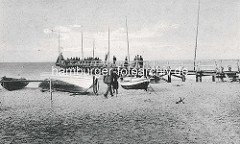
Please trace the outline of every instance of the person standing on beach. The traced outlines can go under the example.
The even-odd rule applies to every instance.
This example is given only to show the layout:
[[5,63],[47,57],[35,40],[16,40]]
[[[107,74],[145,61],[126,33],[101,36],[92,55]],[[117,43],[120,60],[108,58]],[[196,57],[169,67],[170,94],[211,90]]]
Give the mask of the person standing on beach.
[[118,90],[119,84],[118,83],[118,79],[119,75],[118,77],[117,72],[114,68],[113,75],[113,82],[112,83],[113,93],[116,93],[116,96],[118,94]]
[[117,60],[115,56],[113,56],[113,66],[112,64],[113,72],[112,74],[113,78],[112,87],[113,89],[113,93],[116,93],[117,96],[118,92],[118,79],[119,77],[117,73],[116,64],[116,60]]
[[113,73],[112,69],[108,67],[108,73],[104,75],[103,80],[106,85],[107,83],[107,89],[105,93],[104,92],[104,96],[106,99],[108,94],[110,91],[110,95],[113,96],[112,89],[113,77]]

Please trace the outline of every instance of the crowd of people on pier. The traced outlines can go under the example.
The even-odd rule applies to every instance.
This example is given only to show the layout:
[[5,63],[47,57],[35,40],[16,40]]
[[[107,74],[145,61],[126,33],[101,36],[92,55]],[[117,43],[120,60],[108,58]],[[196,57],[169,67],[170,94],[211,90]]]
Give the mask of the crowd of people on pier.
[[80,57],[74,57],[68,58],[65,60],[62,55],[60,55],[57,60],[56,64],[63,67],[72,67],[77,66],[81,67],[88,66],[101,66],[102,64],[102,60],[98,57],[89,57],[81,59]]
[[[77,67],[75,66],[82,67],[101,67],[107,64],[108,62],[105,57],[105,61],[103,61],[98,57],[86,57],[88,58],[73,57],[65,59],[64,59],[62,54],[60,54],[57,60],[56,65],[63,67]],[[126,57],[124,63],[120,64],[120,66],[127,68],[130,66],[132,68],[143,68],[143,57],[140,55],[136,55],[134,58],[133,62],[130,63],[128,59],[128,57]],[[113,62],[115,62],[115,64],[111,66],[115,66],[115,67],[117,66],[116,62],[116,58],[117,57],[113,56]],[[118,64],[119,66],[119,63]]]
[[100,57],[94,57],[96,58],[90,57],[84,58],[82,59],[78,57],[72,57],[74,58],[70,57],[72,58],[68,58],[65,60],[65,64],[69,66],[90,66],[99,64],[101,61],[99,58]]
[[143,63],[144,65],[143,61],[143,57],[141,55],[137,55],[134,57],[134,61],[130,64],[129,64],[128,57],[125,58],[124,67],[126,68],[130,65],[132,68],[143,68]]
[[143,68],[143,57],[140,55],[136,55],[134,58],[134,60],[133,67],[142,68]]

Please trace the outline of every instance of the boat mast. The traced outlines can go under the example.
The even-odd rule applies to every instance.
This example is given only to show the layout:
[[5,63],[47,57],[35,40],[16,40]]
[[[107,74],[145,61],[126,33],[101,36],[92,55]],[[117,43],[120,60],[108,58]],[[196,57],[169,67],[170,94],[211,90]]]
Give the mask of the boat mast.
[[108,26],[108,59],[107,57],[108,61],[107,59],[108,63],[110,60],[110,28]]
[[61,53],[60,40],[60,32],[58,30],[58,53],[60,54]]
[[4,62],[4,48],[1,50],[3,50],[2,53],[2,62]]
[[127,45],[127,52],[128,56],[127,54],[128,58],[128,62],[130,63],[130,57],[129,48],[129,44],[128,31],[127,18],[126,16],[126,31]]
[[82,60],[84,56],[83,53],[83,31],[81,31],[81,54]]
[[198,38],[198,34],[199,22],[199,18],[200,4],[200,0],[198,0],[198,9],[197,22],[197,28],[196,35],[195,48],[194,61],[194,72],[196,69],[196,62],[197,50]]
[[93,40],[93,57],[94,59],[94,54],[95,44],[95,40]]

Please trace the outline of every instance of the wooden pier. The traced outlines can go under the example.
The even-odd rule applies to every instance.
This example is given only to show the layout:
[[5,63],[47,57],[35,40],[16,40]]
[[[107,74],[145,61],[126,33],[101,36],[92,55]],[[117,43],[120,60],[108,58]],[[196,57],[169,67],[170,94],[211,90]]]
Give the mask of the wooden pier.
[[[113,67],[112,68],[120,70],[127,69],[129,72],[133,69],[139,70],[140,68],[144,69],[144,76],[149,77],[152,81],[156,81],[163,80],[169,83],[173,82],[172,81],[172,77],[179,78],[183,82],[187,81],[186,80],[186,76],[190,75],[194,76],[195,75],[196,82],[201,82],[203,81],[203,77],[210,77],[212,78],[212,82],[214,82],[217,80],[222,82],[227,78],[231,80],[232,81],[238,81],[239,76],[240,72],[240,68],[237,62],[237,70],[233,71],[232,68],[228,68],[226,71],[221,65],[217,66],[215,61],[215,66],[211,65],[212,69],[208,68],[209,69],[202,69],[200,68],[200,64],[191,70],[187,69],[182,66],[179,65],[178,69],[175,69],[171,68],[170,64],[164,65],[160,71],[160,72],[155,69],[157,71],[152,71],[152,73],[148,70],[152,68],[154,69],[154,67],[152,67],[148,64],[145,64],[142,68],[137,65],[138,67],[134,67],[130,66],[135,62],[130,63],[127,67],[125,67],[122,61],[121,63],[119,63]],[[91,74],[95,74],[94,72],[95,70],[102,71],[103,68],[106,68],[106,64],[102,62],[94,62],[96,63],[92,63],[81,65],[72,65],[61,67],[69,71],[74,70],[76,70],[76,67],[78,67],[82,70],[89,73],[89,69]],[[130,74],[131,75],[132,74],[128,72],[128,74]],[[97,73],[101,75],[103,74],[99,73]],[[158,66],[156,67],[160,67],[162,66]]]

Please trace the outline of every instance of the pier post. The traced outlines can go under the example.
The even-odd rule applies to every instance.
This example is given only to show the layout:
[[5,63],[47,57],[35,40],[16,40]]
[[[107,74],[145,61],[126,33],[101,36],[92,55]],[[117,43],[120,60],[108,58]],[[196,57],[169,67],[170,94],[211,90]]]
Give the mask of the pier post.
[[215,75],[212,75],[212,82],[215,82]]
[[236,82],[237,80],[237,73],[235,73],[233,77],[233,80],[232,81]]
[[221,72],[220,77],[221,82],[224,82],[224,73],[222,73]]
[[182,82],[185,82],[186,80],[186,76],[184,75],[182,75]]
[[200,82],[202,82],[203,72],[201,71],[198,73],[200,74],[199,79],[200,77]]
[[199,78],[198,73],[198,72],[196,72],[196,82],[198,82],[198,76]]
[[171,74],[172,73],[168,74],[168,83],[171,83]]

